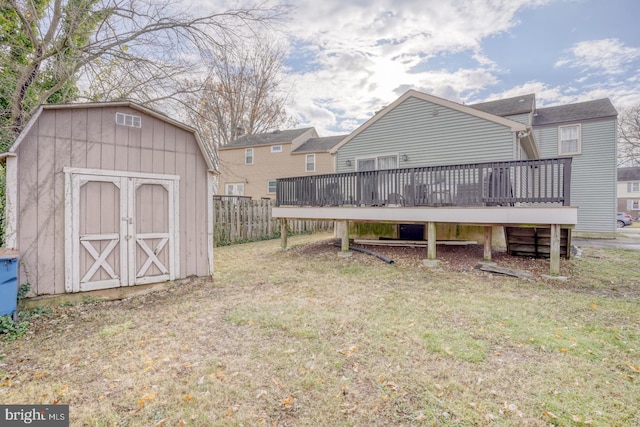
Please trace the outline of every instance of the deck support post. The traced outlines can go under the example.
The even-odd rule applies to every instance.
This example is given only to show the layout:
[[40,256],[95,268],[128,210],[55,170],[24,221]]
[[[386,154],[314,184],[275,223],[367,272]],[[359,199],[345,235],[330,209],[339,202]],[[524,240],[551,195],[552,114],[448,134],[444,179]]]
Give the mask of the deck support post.
[[280,228],[281,236],[281,248],[286,250],[287,246],[287,220],[286,218],[282,218],[280,219],[281,229]]
[[560,258],[561,230],[559,224],[551,224],[550,229],[550,273],[552,276],[556,276],[560,274]]
[[351,256],[352,253],[349,250],[349,227],[348,220],[342,220],[336,222],[337,228],[337,233],[341,240],[341,250],[338,254],[339,256],[346,257]]
[[484,229],[484,247],[483,260],[486,261],[491,261],[492,257],[492,226],[485,226]]
[[427,240],[428,244],[427,257],[428,260],[436,260],[436,222],[429,222],[427,227],[428,229],[428,233]]

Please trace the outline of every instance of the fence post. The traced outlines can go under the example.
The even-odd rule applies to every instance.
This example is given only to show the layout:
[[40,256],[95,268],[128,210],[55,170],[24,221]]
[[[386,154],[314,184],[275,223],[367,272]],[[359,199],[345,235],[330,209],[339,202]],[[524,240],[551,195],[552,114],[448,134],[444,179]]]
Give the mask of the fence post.
[[286,250],[287,246],[287,219],[285,218],[281,218],[281,248]]

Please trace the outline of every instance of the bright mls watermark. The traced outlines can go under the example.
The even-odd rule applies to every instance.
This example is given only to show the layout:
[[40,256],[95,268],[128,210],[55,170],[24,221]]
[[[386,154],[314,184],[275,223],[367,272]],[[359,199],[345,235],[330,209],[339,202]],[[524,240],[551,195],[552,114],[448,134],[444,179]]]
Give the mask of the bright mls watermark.
[[69,427],[69,405],[0,405],[0,426],[6,427],[21,426],[54,427]]

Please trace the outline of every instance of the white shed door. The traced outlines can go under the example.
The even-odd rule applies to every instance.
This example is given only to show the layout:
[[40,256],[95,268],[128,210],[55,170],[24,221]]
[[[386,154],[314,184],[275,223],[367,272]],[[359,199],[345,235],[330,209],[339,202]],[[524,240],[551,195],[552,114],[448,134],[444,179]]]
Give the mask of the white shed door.
[[174,280],[178,273],[178,177],[166,175],[145,176],[141,174],[113,171],[108,172],[79,169],[65,169],[67,190],[65,199],[67,226],[66,248],[67,268],[65,281],[67,293]]

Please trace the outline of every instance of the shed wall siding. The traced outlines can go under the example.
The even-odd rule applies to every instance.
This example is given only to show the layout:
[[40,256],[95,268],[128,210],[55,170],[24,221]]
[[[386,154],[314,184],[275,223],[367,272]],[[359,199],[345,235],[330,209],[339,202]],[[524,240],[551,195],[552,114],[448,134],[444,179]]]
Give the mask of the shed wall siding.
[[[581,124],[582,151],[580,155],[573,156],[571,186],[571,204],[578,207],[578,223],[575,229],[579,231],[600,232],[615,232],[617,162],[616,157],[616,124],[615,120],[585,122]],[[539,147],[542,158],[558,157],[558,126],[549,126],[535,129],[534,134]]]
[[[40,295],[65,293],[65,267],[65,226],[64,205],[65,179],[63,168],[68,167],[180,175],[180,277],[209,274],[207,243],[207,187],[207,166],[199,151],[194,135],[163,121],[130,108],[98,107],[83,109],[44,109],[38,119],[18,148],[18,245],[21,255],[21,283],[29,281],[35,294]],[[142,116],[142,128],[119,126],[115,124],[115,111]]]
[[[355,169],[354,158],[365,155],[382,154],[407,154],[408,161],[400,163],[400,167],[428,166],[514,159],[513,134],[509,128],[456,110],[443,107],[430,102],[413,98],[409,98],[395,108],[339,149],[337,155],[337,172],[349,172]],[[346,160],[352,160],[352,166],[346,166]]]

